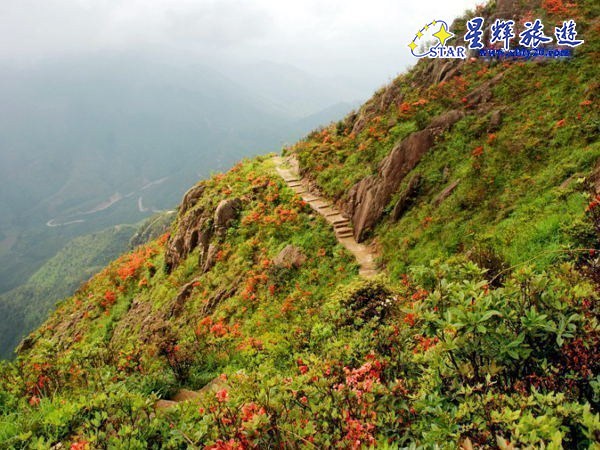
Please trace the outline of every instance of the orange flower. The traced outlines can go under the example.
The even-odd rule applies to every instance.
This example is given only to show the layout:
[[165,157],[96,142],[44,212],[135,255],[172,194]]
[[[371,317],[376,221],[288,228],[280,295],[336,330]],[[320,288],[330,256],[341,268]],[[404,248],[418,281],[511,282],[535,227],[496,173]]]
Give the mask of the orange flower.
[[472,152],[472,156],[477,157],[481,156],[484,152],[484,150],[483,146],[477,146]]
[[416,319],[415,314],[411,313],[407,313],[403,320],[404,320],[405,323],[412,327],[415,325]]
[[221,389],[223,390],[219,390],[215,395],[217,399],[220,403],[226,402],[227,401],[229,396],[228,393],[227,389]]

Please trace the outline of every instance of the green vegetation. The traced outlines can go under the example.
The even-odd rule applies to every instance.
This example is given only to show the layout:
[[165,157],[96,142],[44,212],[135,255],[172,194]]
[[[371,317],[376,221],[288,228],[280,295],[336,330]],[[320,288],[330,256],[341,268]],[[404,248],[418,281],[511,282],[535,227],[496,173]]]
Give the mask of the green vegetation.
[[[171,231],[112,262],[58,307],[48,320],[25,340],[17,360],[0,367],[0,442],[7,448],[51,448],[59,443],[72,449],[121,448],[211,449],[314,448],[498,448],[597,449],[600,445],[600,307],[598,303],[600,232],[598,81],[596,75],[598,21],[591,2],[580,2],[573,13],[587,42],[571,61],[490,63],[480,60],[463,62],[460,73],[438,84],[422,82],[436,63],[423,62],[374,96],[355,116],[315,132],[291,148],[303,170],[330,197],[344,202],[353,184],[372,174],[398,141],[425,127],[448,109],[464,112],[462,119],[441,136],[402,183],[371,235],[381,251],[382,273],[371,280],[359,277],[356,262],[336,240],[332,229],[279,179],[268,156],[249,160],[198,184],[187,194]],[[414,198],[395,222],[389,214],[415,173],[422,178]],[[156,408],[157,399],[171,399],[180,388],[199,390],[199,398],[164,409]],[[439,193],[459,178],[461,183],[443,199]],[[551,9],[532,12],[543,18],[562,2],[553,0]],[[293,262],[281,258],[291,246],[295,249]],[[475,94],[490,89],[485,101]],[[492,119],[501,110],[502,122]],[[222,222],[223,210],[232,216]]]
[[[534,259],[541,268],[564,258],[558,250],[568,248],[575,242],[569,232],[570,225],[582,216],[585,206],[589,201],[589,183],[586,179],[600,156],[597,69],[595,58],[599,50],[590,15],[580,14],[577,24],[589,37],[573,59],[566,61],[517,62],[502,63],[479,60],[461,66],[461,74],[441,83],[430,85],[419,84],[419,79],[432,70],[429,66],[419,66],[380,91],[358,113],[358,120],[346,120],[314,132],[286,151],[297,155],[301,167],[309,173],[320,188],[330,197],[343,200],[348,189],[365,176],[376,174],[380,161],[410,132],[423,127],[444,111],[457,110],[465,113],[465,117],[446,133],[405,179],[398,192],[402,192],[414,174],[422,176],[419,191],[412,206],[398,221],[383,220],[372,236],[382,245],[382,260],[392,275],[399,276],[415,263],[425,264],[432,259],[485,248],[510,265]],[[482,104],[472,100],[472,92],[489,88],[493,100]],[[450,196],[440,204],[435,201],[439,194],[454,181],[461,181]],[[554,18],[541,9],[533,14],[551,23]],[[501,125],[491,125],[493,114],[501,114]],[[387,211],[392,212],[397,196],[388,205]],[[360,123],[358,134],[351,129]]]
[[129,241],[137,228],[131,225],[123,225],[73,239],[64,249],[46,263],[24,284],[0,296],[0,313],[4,319],[0,322],[0,357],[10,357],[15,347],[24,336],[42,323],[58,301],[72,294],[80,284],[102,269],[105,265],[128,248]]

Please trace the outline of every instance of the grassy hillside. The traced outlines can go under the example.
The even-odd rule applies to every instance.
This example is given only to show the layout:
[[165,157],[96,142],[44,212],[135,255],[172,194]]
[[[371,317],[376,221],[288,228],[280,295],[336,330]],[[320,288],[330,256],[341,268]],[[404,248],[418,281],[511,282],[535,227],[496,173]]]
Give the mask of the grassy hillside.
[[81,284],[99,271],[108,263],[119,255],[164,233],[173,218],[171,214],[158,214],[137,225],[121,225],[73,239],[68,244],[31,276],[24,285],[0,295],[0,358],[11,358],[14,354],[14,349],[22,338],[43,323],[58,301],[72,295]]
[[[490,62],[480,58],[452,63],[424,61],[383,89],[346,120],[319,130],[285,151],[299,160],[301,172],[351,216],[356,237],[379,250],[381,274],[372,279],[360,278],[355,260],[336,240],[332,228],[280,179],[269,156],[242,162],[228,172],[200,182],[186,193],[169,233],[117,259],[58,306],[47,322],[26,339],[16,362],[2,366],[0,381],[0,440],[7,448],[51,448],[58,443],[73,448],[203,448],[208,449],[319,448],[592,448],[600,446],[600,334],[598,298],[600,235],[600,165],[597,65],[599,24],[596,4],[584,1],[565,6],[586,42],[569,61]],[[155,409],[157,399],[170,399],[181,388],[201,390],[198,399],[166,409]],[[557,21],[555,3],[521,7],[515,14]],[[492,4],[476,12],[488,18],[496,12]],[[463,18],[452,29],[464,29]]]
[[45,264],[29,279],[27,283],[0,296],[0,309],[2,317],[0,321],[0,357],[6,358],[11,356],[18,342],[29,332],[41,324],[55,305],[57,301],[72,294],[81,283],[90,277],[118,255],[127,250],[127,245],[136,228],[132,226],[119,226],[93,234],[76,238]]

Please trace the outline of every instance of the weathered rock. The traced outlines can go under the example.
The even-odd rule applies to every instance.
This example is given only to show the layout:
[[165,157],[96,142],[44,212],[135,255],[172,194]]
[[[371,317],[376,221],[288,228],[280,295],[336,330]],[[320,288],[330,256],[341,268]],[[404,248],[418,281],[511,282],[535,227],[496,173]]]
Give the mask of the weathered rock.
[[113,332],[110,343],[110,348],[121,348],[132,333],[137,333],[142,344],[147,345],[153,345],[157,347],[170,335],[171,331],[165,312],[160,310],[154,310],[151,302],[135,298],[126,314],[121,319],[117,324]]
[[388,110],[393,103],[398,106],[402,103],[403,99],[400,89],[400,84],[394,83],[390,83],[384,90],[381,95],[379,103],[379,109],[384,112]]
[[467,104],[472,106],[476,105],[485,104],[491,100],[493,96],[491,88],[499,82],[503,78],[504,74],[503,71],[495,76],[472,91],[466,96]]
[[306,261],[306,257],[302,251],[302,250],[295,246],[290,244],[285,247],[273,260],[275,267],[282,268],[297,268],[301,266]]
[[512,18],[512,17],[513,16],[509,17],[507,15],[514,13],[515,7],[514,2],[515,4],[514,0],[497,0],[496,3],[496,15],[503,17]]
[[453,192],[460,182],[460,179],[458,179],[452,183],[448,186],[438,195],[434,201],[434,205],[438,206]]
[[170,315],[173,317],[178,317],[181,313],[186,302],[191,295],[195,284],[197,280],[193,280],[182,287],[179,292],[172,305]]
[[222,236],[230,225],[238,216],[242,206],[242,201],[237,198],[222,200],[213,212],[196,205],[197,200],[204,190],[202,184],[191,190],[185,195],[179,215],[177,230],[168,240],[165,258],[166,270],[170,272],[175,267],[197,247],[201,246],[202,250],[199,264],[204,265],[207,257],[209,244],[215,232]]
[[182,216],[194,206],[195,206],[197,202],[202,196],[206,188],[205,184],[201,183],[193,187],[187,191],[184,195],[180,209],[180,215]]
[[207,272],[213,267],[216,262],[218,250],[218,246],[214,244],[209,244],[207,251],[203,253],[203,257],[202,259],[203,263],[202,268],[203,273]]
[[452,78],[458,74],[458,66],[459,62],[454,60],[438,60],[433,66],[432,77],[435,84],[445,81]]
[[492,132],[497,131],[500,127],[502,123],[502,112],[499,110],[494,110],[490,115],[490,117],[488,125],[488,132]]
[[172,401],[176,402],[191,401],[197,401],[201,398],[201,394],[199,392],[193,391],[186,389],[181,389],[173,396]]
[[398,201],[395,206],[393,211],[391,215],[392,220],[397,221],[407,210],[413,203],[419,188],[421,178],[420,174],[415,174],[410,180],[404,191],[401,194]]
[[465,114],[461,111],[450,111],[437,117],[423,130],[413,133],[396,145],[389,154],[380,164],[377,175],[366,177],[351,188],[342,204],[344,209],[352,219],[355,239],[359,242],[364,240],[368,231],[375,225],[403,179],[419,162],[425,153],[433,146],[436,137],[455,123]]
[[227,229],[231,224],[238,216],[242,206],[241,200],[237,198],[222,200],[217,207],[215,211],[214,218],[214,224],[217,231],[220,232]]
[[21,340],[23,341],[21,341],[17,346],[15,351],[17,354],[21,354],[31,349],[37,340],[31,335],[30,335]]
[[165,257],[166,268],[169,272],[178,265],[180,261],[186,257],[200,244],[205,252],[213,233],[211,219],[208,212],[200,208],[189,210],[183,217],[180,213],[177,231],[168,239]]
[[202,315],[205,316],[211,315],[220,302],[224,300],[233,296],[238,290],[242,282],[245,277],[245,274],[238,276],[235,280],[230,280],[224,279],[222,283],[222,287],[212,292],[212,294],[204,304],[202,310]]

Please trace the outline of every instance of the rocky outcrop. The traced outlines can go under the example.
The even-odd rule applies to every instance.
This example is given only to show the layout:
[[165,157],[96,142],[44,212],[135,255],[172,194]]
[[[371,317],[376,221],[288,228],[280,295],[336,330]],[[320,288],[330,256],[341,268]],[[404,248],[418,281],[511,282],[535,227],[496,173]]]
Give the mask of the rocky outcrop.
[[419,162],[423,156],[434,144],[435,138],[465,115],[462,111],[454,110],[441,115],[436,118],[423,130],[413,133],[396,145],[385,159],[380,163],[377,174],[363,179],[351,188],[342,204],[344,209],[352,219],[355,239],[359,242],[363,241],[367,233],[381,217],[386,206],[404,178]]
[[213,234],[212,218],[210,212],[206,211],[202,208],[191,209],[184,217],[180,212],[180,217],[176,231],[169,237],[165,257],[165,262],[168,273],[179,264],[181,260],[188,256],[198,245],[202,245],[203,253],[208,250],[208,246]]
[[288,245],[274,258],[273,262],[274,266],[278,268],[299,268],[306,261],[306,257],[300,248],[293,245]]
[[466,95],[467,105],[472,106],[476,105],[480,107],[490,102],[493,97],[493,94],[491,88],[495,85],[502,79],[504,75],[503,73],[499,73],[494,77],[481,85]]
[[404,190],[401,194],[392,212],[391,216],[392,220],[396,221],[399,220],[413,203],[416,196],[418,192],[421,180],[421,174],[415,174],[410,180]]
[[490,119],[489,119],[487,131],[491,133],[492,132],[497,131],[500,127],[502,123],[502,112],[499,110],[494,110],[490,115]]
[[186,302],[190,297],[197,282],[197,280],[192,280],[181,288],[171,307],[170,316],[173,317],[177,317],[183,312],[183,308]]
[[202,268],[202,272],[205,273],[209,271],[215,264],[217,260],[218,246],[214,244],[210,244],[207,251],[202,253],[200,256],[199,266],[203,267]]
[[449,197],[459,184],[460,183],[460,179],[458,179],[445,188],[436,198],[433,203],[437,206],[439,206],[445,199]]
[[[204,185],[198,185],[185,194],[180,210],[176,231],[169,237],[165,257],[166,270],[170,272],[197,247],[201,248],[199,264],[206,271],[212,267],[217,250],[216,246],[212,246],[211,242],[214,236],[222,237],[237,218],[242,208],[242,201],[237,198],[222,200],[214,210],[196,205],[204,192]],[[209,251],[213,247],[213,252]]]
[[215,210],[214,221],[215,230],[219,233],[221,233],[229,227],[233,221],[237,218],[242,206],[241,200],[237,198],[227,199],[221,201]]
[[205,183],[200,183],[187,191],[184,195],[180,209],[179,215],[184,216],[198,201],[202,196],[206,188]]

